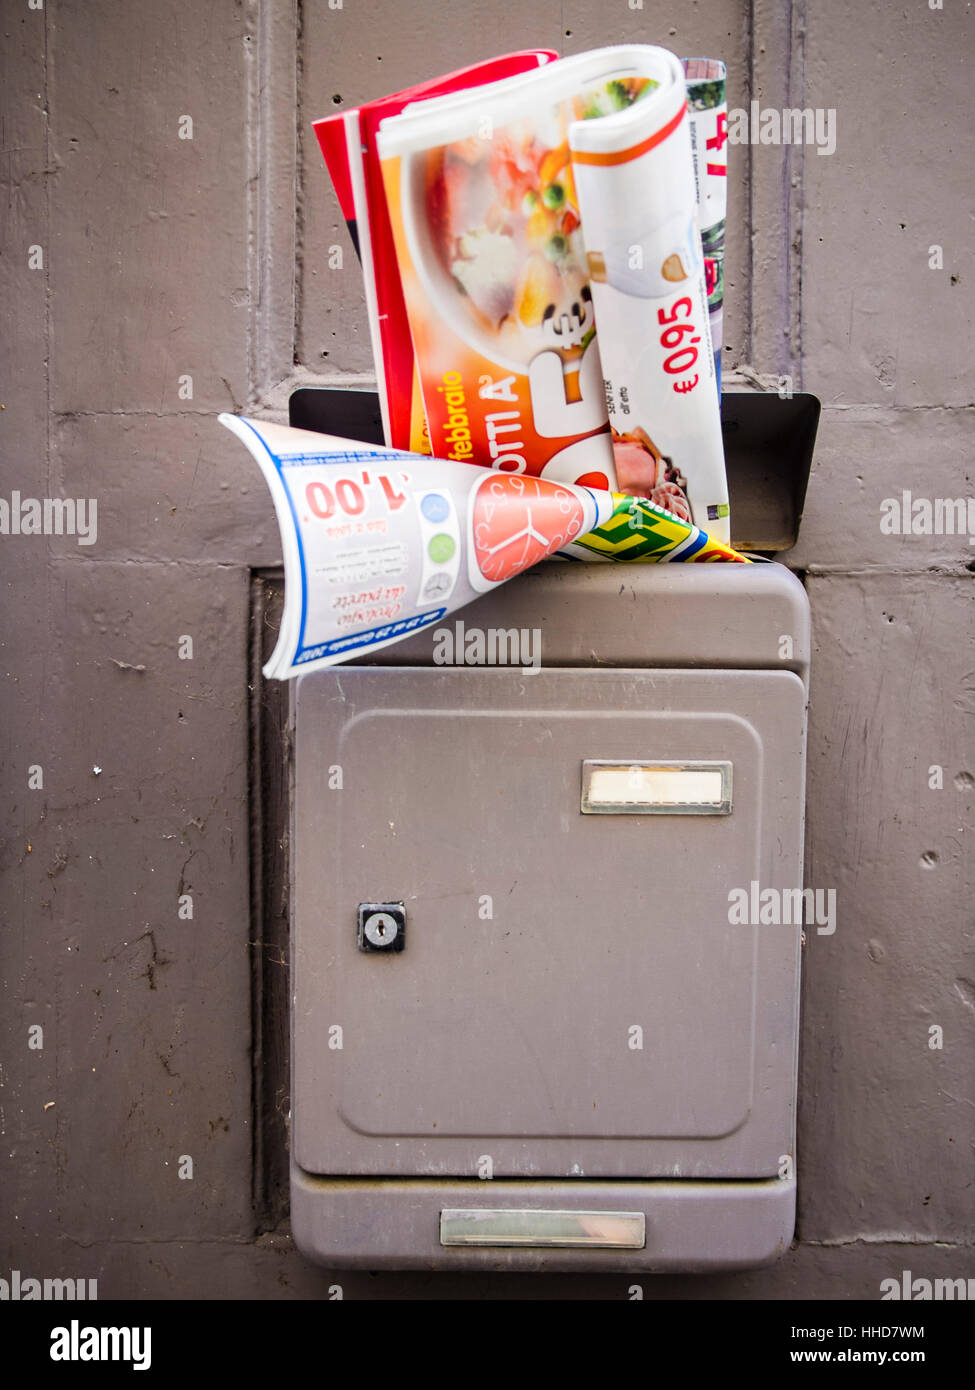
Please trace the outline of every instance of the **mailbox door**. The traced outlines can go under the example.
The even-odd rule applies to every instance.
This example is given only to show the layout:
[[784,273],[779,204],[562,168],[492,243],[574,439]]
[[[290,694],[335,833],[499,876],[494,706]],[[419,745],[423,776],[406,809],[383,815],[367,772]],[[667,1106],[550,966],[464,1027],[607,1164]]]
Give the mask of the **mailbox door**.
[[[297,682],[294,821],[294,1145],[298,1166],[321,1175],[509,1177],[775,1177],[793,1146],[800,934],[793,890],[800,888],[806,694],[797,675],[779,671],[403,668],[372,667],[311,674]],[[731,812],[630,809],[591,815],[581,811],[585,762],[731,764]],[[404,905],[403,950],[362,949],[359,905]]]

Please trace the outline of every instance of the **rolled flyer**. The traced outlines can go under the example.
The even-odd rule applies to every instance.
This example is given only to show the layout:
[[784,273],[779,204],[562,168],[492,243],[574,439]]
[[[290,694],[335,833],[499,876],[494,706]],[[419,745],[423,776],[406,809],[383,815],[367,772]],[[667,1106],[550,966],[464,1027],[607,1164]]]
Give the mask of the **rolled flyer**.
[[[627,507],[634,500],[572,484],[491,470],[221,413],[218,420],[242,440],[261,469],[272,496],[281,534],[285,573],[285,604],[278,641],[263,673],[269,678],[286,679],[307,670],[331,666],[382,648],[436,622],[547,557],[691,560],[744,558],[648,504]],[[588,536],[590,549],[575,549]]]
[[655,89],[623,111],[594,120],[575,120],[569,127],[568,138],[591,284],[618,485],[627,494],[643,496],[722,541],[730,540],[729,508],[718,396],[698,214],[685,77],[680,60],[666,49],[645,47],[642,71],[653,76]]
[[728,185],[727,166],[728,125],[726,91],[726,66],[719,60],[702,58],[682,59],[686,81],[698,207],[709,309],[710,325],[719,394],[721,386],[721,354],[723,339],[724,259]]
[[[752,558],[735,550],[647,499],[614,493],[612,512],[590,532],[559,551],[560,558],[576,558],[591,561],[607,561],[752,562]],[[754,557],[763,562],[765,557]]]

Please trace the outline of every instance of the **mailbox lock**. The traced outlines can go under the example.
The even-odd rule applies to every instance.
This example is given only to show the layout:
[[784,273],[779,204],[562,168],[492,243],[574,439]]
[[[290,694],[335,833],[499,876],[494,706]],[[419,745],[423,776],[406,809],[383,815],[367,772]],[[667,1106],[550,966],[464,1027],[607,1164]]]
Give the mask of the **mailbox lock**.
[[405,903],[360,903],[358,907],[358,948],[365,952],[376,952],[403,951],[405,944]]
[[391,946],[394,942],[399,931],[398,925],[392,916],[386,912],[376,912],[370,914],[364,921],[364,933],[368,941],[376,948]]

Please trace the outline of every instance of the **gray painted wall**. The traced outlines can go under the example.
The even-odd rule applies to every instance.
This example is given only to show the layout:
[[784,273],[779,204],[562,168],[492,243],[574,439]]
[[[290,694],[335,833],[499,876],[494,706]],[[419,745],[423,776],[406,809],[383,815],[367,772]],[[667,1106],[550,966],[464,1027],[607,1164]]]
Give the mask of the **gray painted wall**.
[[[975,990],[970,839],[975,788],[972,549],[967,536],[883,535],[879,504],[888,496],[971,497],[973,304],[970,8],[964,4],[759,0],[609,0],[333,1],[189,0],[3,0],[0,298],[8,321],[0,348],[1,496],[97,498],[97,542],[82,547],[73,536],[2,536],[3,778],[0,1095],[0,1274],[97,1278],[100,1297],[323,1297],[340,1281],[346,1297],[627,1297],[628,1277],[329,1275],[296,1255],[274,1183],[285,1103],[266,1076],[281,1056],[281,990],[260,991],[284,957],[261,933],[283,904],[251,916],[258,865],[281,855],[254,751],[252,625],[264,599],[252,575],[281,563],[276,526],[262,482],[214,412],[245,407],[280,419],[297,384],[369,385],[371,364],[358,270],[308,121],[506,47],[545,44],[566,53],[630,38],[727,58],[731,105],[835,110],[837,150],[761,145],[733,148],[726,298],[727,385],[761,389],[784,375],[823,398],[824,412],[802,533],[787,562],[805,573],[814,620],[806,883],[838,891],[836,935],[810,937],[804,960],[797,1244],[776,1268],[740,1276],[644,1280],[645,1297],[877,1297],[884,1276],[972,1276]],[[344,269],[328,269],[329,247],[343,248]],[[193,1180],[178,1177],[182,1155],[193,1157]]]

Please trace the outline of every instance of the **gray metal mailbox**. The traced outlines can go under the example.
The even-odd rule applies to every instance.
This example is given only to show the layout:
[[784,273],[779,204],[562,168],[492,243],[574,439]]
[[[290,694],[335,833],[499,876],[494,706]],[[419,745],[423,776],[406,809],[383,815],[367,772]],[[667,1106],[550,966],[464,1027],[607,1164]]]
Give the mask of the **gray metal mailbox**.
[[292,1225],[301,1250],[331,1267],[681,1271],[742,1268],[774,1260],[792,1240],[800,925],[765,925],[728,905],[801,888],[809,618],[804,587],[783,566],[547,564],[368,663],[300,677],[294,688]]

